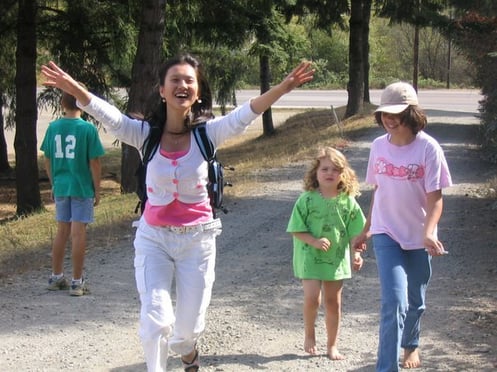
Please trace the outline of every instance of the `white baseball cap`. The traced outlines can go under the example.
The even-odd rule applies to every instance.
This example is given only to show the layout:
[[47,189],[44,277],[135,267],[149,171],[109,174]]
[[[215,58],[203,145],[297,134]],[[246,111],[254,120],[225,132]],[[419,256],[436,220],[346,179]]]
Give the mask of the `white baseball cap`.
[[409,83],[403,82],[397,82],[387,86],[381,94],[380,105],[374,112],[384,112],[394,114],[398,114],[405,110],[409,105],[418,105],[418,100],[416,92],[414,88]]

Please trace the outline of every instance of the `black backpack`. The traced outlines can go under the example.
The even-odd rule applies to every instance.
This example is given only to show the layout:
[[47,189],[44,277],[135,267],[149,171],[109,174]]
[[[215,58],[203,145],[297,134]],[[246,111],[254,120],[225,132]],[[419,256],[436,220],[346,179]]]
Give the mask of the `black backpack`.
[[[209,181],[207,187],[211,205],[213,210],[214,218],[218,209],[226,213],[229,211],[223,206],[223,196],[224,186],[233,186],[224,180],[224,166],[217,160],[216,151],[213,144],[208,136],[206,128],[206,123],[202,122],[194,127],[192,131],[197,144],[204,158],[208,163],[208,175]],[[139,208],[141,213],[143,212],[147,198],[146,185],[146,170],[148,162],[158,148],[159,144],[145,145],[145,151],[142,159],[135,174],[137,181],[137,188],[136,192],[139,198],[139,201],[135,209],[136,214]],[[229,170],[235,170],[230,167]]]

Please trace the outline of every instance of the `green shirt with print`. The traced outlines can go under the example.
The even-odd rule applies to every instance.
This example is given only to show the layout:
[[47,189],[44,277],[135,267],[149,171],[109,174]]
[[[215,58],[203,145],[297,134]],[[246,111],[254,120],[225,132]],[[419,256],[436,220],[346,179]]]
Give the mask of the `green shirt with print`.
[[325,198],[317,191],[306,191],[300,195],[295,204],[286,231],[291,233],[300,232],[306,232],[317,238],[325,237],[332,243],[328,251],[318,250],[293,236],[293,243],[294,247],[293,256],[294,276],[300,279],[335,280],[351,278],[351,265],[350,240],[361,232],[365,223],[365,217],[355,198],[343,193],[333,198]]

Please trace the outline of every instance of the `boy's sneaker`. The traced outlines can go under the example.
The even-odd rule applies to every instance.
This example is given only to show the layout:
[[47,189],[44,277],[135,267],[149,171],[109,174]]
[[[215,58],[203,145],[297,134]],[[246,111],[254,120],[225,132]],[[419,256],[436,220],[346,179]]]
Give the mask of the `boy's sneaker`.
[[80,283],[73,281],[72,281],[69,293],[72,296],[82,296],[89,293],[89,290],[87,286],[85,281],[84,280]]
[[48,279],[48,284],[47,289],[52,291],[59,290],[65,290],[69,289],[69,282],[63,275],[62,277],[57,279],[56,277],[52,276]]

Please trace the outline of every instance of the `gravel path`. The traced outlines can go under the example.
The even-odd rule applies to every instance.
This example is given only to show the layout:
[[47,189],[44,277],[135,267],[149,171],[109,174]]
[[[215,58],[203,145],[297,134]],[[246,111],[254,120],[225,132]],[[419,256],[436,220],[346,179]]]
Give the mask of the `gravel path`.
[[[261,187],[248,197],[235,199],[227,196],[230,213],[222,216],[224,230],[218,241],[217,276],[205,334],[200,343],[202,371],[362,371],[374,371],[378,327],[379,289],[374,256],[371,249],[367,252],[364,269],[344,284],[343,315],[339,347],[348,359],[334,362],[323,356],[308,357],[303,351],[302,292],[300,283],[291,276],[291,240],[285,229],[294,201],[300,192],[306,163],[280,168],[260,172]],[[456,185],[445,194],[445,212],[440,227],[441,238],[451,254],[434,260],[434,274],[428,294],[428,308],[423,321],[422,347],[423,371],[493,371],[497,369],[497,261],[495,253],[495,233],[497,218],[495,199],[487,199],[485,181],[497,173],[495,167],[480,160],[475,140],[477,129],[476,120],[468,114],[430,111],[429,132],[443,144]],[[66,292],[51,293],[45,290],[46,269],[31,272],[12,278],[0,287],[0,371],[146,371],[137,331],[139,304],[134,282],[132,238],[133,230],[110,248],[88,251],[86,267],[92,292],[87,296],[72,299]],[[364,179],[370,141],[381,132],[378,128],[361,131],[345,151],[360,179]],[[317,345],[324,352],[326,341],[322,311],[317,322]],[[171,355],[169,366],[172,371],[181,371],[178,355]],[[366,212],[369,204],[367,191],[358,199]]]

